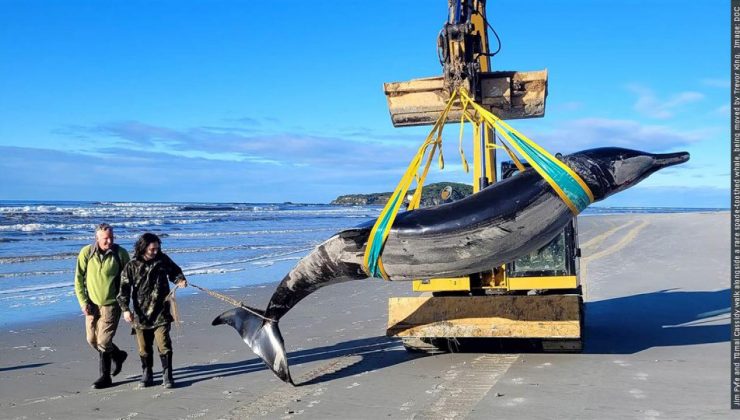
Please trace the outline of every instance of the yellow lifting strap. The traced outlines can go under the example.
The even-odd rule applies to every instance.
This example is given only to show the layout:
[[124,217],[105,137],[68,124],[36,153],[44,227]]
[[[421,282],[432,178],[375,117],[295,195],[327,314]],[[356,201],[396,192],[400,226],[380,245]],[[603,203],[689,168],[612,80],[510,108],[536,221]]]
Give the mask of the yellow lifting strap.
[[[363,261],[363,269],[371,277],[389,278],[383,267],[381,255],[382,249],[412,181],[416,180],[417,188],[408,205],[408,211],[419,207],[423,185],[436,150],[440,151],[439,164],[441,170],[444,165],[441,146],[443,128],[453,104],[458,99],[462,107],[460,138],[460,151],[464,170],[468,172],[468,165],[463,152],[462,143],[465,121],[469,121],[473,126],[474,138],[479,138],[481,124],[501,134],[501,147],[491,142],[486,134],[486,148],[502,147],[510,156],[520,171],[526,169],[512,149],[513,147],[543,177],[575,215],[588,205],[594,201],[591,191],[582,179],[562,162],[489,111],[473,101],[463,88],[452,93],[445,107],[422,145],[417,152],[370,232]],[[426,164],[420,176],[418,172],[425,154],[427,154]]]
[[[542,176],[575,215],[579,213],[587,206],[594,201],[593,195],[586,183],[570,168],[550,153],[486,109],[473,101],[463,88],[458,91],[462,104],[463,112],[470,121],[478,124],[482,123],[492,129],[496,129],[503,137],[502,144],[517,165],[518,169],[522,170],[521,164],[506,144],[514,148],[521,155],[526,158],[527,162]],[[470,107],[476,112],[471,112]]]
[[[371,231],[363,260],[363,268],[370,277],[381,277],[387,280],[389,279],[383,268],[381,256],[382,248],[390,232],[391,227],[398,213],[400,207],[413,180],[417,180],[417,187],[414,195],[409,202],[408,210],[416,209],[420,203],[422,187],[436,150],[440,151],[439,168],[443,168],[444,162],[441,151],[442,133],[447,116],[457,96],[456,92],[451,95],[444,110],[440,115],[426,139],[417,152],[377,220]],[[418,170],[421,164],[426,152],[427,160],[422,174],[418,176]]]

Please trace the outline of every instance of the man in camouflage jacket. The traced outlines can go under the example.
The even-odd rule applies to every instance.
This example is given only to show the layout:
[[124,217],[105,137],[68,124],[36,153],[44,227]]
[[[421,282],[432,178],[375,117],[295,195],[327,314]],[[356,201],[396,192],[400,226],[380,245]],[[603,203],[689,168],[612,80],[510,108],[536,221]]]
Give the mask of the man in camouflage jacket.
[[[169,334],[170,324],[174,320],[170,310],[170,302],[167,298],[170,292],[169,282],[175,283],[179,287],[187,287],[187,281],[180,267],[161,251],[161,239],[152,233],[145,233],[136,241],[134,258],[127,264],[121,276],[121,286],[117,299],[126,321],[133,324],[143,371],[140,386],[145,387],[152,385],[153,345],[156,341],[163,369],[163,385],[167,388],[173,387],[172,370],[172,346]],[[128,307],[132,300],[134,318]]]

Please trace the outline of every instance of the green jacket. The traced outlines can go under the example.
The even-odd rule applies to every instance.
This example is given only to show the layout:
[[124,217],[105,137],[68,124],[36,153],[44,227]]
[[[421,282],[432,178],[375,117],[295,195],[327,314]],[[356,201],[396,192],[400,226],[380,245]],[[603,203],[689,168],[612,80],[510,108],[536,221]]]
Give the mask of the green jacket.
[[[128,252],[122,247],[114,244],[109,251],[103,253],[94,245],[88,245],[82,248],[78,256],[75,273],[75,292],[81,308],[90,303],[100,306],[115,304],[119,289],[121,272],[130,259]],[[114,256],[115,251],[118,257]]]
[[154,328],[174,321],[170,309],[170,302],[166,299],[170,292],[169,282],[175,283],[185,278],[181,268],[164,253],[159,253],[155,259],[149,261],[136,257],[126,265],[121,277],[121,285],[117,300],[123,312],[128,311],[131,300],[133,301],[133,312],[136,316],[135,328],[140,329]]

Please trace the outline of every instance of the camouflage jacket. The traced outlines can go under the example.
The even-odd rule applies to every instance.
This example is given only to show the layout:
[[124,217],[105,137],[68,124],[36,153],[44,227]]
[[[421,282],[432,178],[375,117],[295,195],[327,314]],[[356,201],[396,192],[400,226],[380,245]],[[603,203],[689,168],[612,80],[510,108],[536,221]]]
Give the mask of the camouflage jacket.
[[120,289],[117,299],[122,311],[129,311],[129,302],[133,299],[133,312],[136,317],[135,328],[142,329],[154,328],[172,322],[173,318],[170,311],[170,303],[165,300],[170,291],[169,282],[176,283],[185,277],[180,267],[176,264],[164,253],[160,253],[156,258],[147,262],[143,258],[137,257],[129,262],[125,267],[121,275]]

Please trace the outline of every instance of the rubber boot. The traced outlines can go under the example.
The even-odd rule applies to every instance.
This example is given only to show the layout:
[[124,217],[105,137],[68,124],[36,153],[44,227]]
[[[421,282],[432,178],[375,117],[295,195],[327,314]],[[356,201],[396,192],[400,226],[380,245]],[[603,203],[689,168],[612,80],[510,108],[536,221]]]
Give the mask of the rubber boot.
[[172,351],[164,355],[160,355],[160,358],[163,369],[162,375],[163,379],[163,383],[162,384],[164,388],[172,388],[175,386],[172,374]]
[[153,365],[153,356],[151,353],[146,356],[140,356],[142,368],[142,375],[139,384],[140,387],[148,387],[153,385],[153,373],[152,369]]
[[112,359],[113,363],[113,369],[112,376],[115,376],[119,374],[122,368],[123,364],[127,357],[127,352],[120,350],[117,346],[113,345]]
[[112,352],[99,352],[100,358],[99,362],[100,376],[93,384],[93,388],[98,389],[106,388],[112,386],[111,372],[111,368]]

